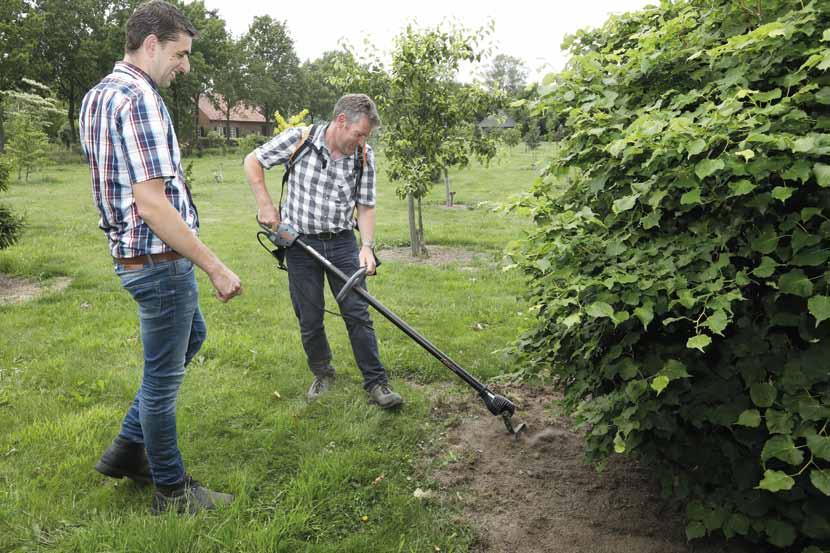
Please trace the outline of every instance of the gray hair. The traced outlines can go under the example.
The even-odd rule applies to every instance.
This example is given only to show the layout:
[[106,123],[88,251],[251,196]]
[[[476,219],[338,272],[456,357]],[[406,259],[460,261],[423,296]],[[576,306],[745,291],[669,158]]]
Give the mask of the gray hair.
[[350,124],[357,122],[363,116],[367,117],[372,127],[375,128],[380,125],[380,118],[375,104],[371,98],[365,94],[348,94],[341,97],[334,106],[333,115],[333,119],[337,117],[341,113],[345,114],[347,119]]

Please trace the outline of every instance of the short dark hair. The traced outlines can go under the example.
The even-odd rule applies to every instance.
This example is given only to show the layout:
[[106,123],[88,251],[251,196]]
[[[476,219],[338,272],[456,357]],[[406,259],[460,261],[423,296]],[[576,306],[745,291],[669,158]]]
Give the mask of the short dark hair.
[[335,118],[341,113],[345,114],[349,124],[355,123],[359,119],[364,116],[368,118],[371,126],[376,129],[380,124],[380,120],[376,106],[372,99],[367,94],[348,94],[341,97],[337,102],[333,111],[333,118]]
[[146,37],[154,34],[160,42],[167,42],[177,40],[180,33],[186,33],[193,37],[197,37],[197,30],[185,15],[175,6],[163,0],[151,0],[140,5],[127,21],[125,51],[133,52],[140,48]]

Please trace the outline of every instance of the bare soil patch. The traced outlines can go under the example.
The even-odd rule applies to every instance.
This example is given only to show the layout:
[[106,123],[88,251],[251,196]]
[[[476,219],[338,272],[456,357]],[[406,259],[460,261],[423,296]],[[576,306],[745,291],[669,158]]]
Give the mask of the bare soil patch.
[[462,248],[443,246],[433,246],[427,245],[428,257],[412,257],[410,247],[385,248],[377,251],[378,258],[383,262],[389,261],[394,262],[421,264],[436,266],[446,265],[454,263],[464,266],[468,266],[481,261],[488,261],[492,259],[491,254],[473,251]]
[[59,292],[68,287],[72,280],[70,277],[57,277],[49,280],[44,283],[32,280],[0,274],[0,305],[5,304],[19,304],[36,298],[45,293]]
[[553,390],[512,387],[500,391],[516,402],[518,409],[514,420],[528,422],[528,430],[516,440],[509,435],[500,419],[489,414],[473,393],[466,398],[438,392],[432,409],[436,417],[451,421],[439,458],[448,460],[435,476],[441,497],[459,506],[464,520],[475,528],[477,539],[471,552],[482,553],[744,553],[750,550],[721,540],[686,542],[682,513],[661,498],[659,486],[650,476],[649,468],[640,465],[632,458],[617,456],[611,458],[604,471],[600,472],[585,462],[582,437],[568,418],[555,415],[548,406],[560,396]]

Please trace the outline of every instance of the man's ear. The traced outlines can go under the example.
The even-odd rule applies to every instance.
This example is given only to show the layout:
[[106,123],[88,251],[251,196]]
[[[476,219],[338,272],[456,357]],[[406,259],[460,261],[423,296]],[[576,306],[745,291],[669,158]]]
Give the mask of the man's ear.
[[337,115],[336,119],[335,119],[340,126],[345,127],[345,126],[347,122],[346,114],[345,113],[341,113]]
[[146,53],[152,57],[154,57],[157,49],[159,45],[158,37],[154,34],[147,35],[142,43],[142,47]]

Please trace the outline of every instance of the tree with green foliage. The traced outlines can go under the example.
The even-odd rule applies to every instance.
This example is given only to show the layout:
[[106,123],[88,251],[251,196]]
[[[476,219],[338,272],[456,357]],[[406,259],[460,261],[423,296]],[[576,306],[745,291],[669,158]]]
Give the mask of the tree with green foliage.
[[494,139],[477,132],[477,122],[494,109],[493,99],[478,87],[458,85],[454,81],[462,61],[479,61],[478,45],[485,33],[481,31],[471,33],[461,29],[444,30],[440,28],[420,31],[410,26],[397,37],[387,95],[380,98],[383,109],[385,150],[390,180],[399,183],[396,193],[408,201],[411,248],[413,256],[426,255],[421,200],[431,188],[436,175],[443,175],[450,166],[466,166],[472,154],[487,160],[495,154]]
[[224,55],[222,61],[222,66],[218,67],[213,82],[210,99],[214,106],[223,112],[225,119],[225,143],[231,143],[231,129],[230,120],[231,112],[237,105],[241,105],[245,99],[250,98],[244,52],[241,43],[229,36],[224,45]]
[[207,10],[203,0],[197,0],[179,7],[198,30],[198,38],[193,41],[190,59],[191,72],[184,74],[179,74],[169,88],[161,91],[173,119],[177,136],[184,140],[183,146],[188,150],[197,143],[199,100],[210,91],[213,81],[221,67],[225,65],[225,46],[229,38],[224,21],[215,10]]
[[337,100],[343,95],[347,93],[347,88],[336,85],[337,79],[332,77],[340,72],[342,67],[355,64],[350,53],[343,51],[328,51],[316,60],[308,61],[301,66],[300,72],[302,84],[300,88],[302,93],[301,104],[309,110],[309,115],[313,122],[330,118],[332,110]]
[[529,125],[528,130],[524,135],[523,139],[527,148],[532,152],[536,150],[541,143],[541,133],[538,125],[534,120],[533,124]]
[[28,182],[30,173],[45,164],[48,143],[48,139],[41,122],[37,118],[26,112],[16,112],[10,119],[7,127],[9,136],[6,149],[10,160],[18,172],[18,181],[22,178],[25,171],[25,181]]
[[[15,243],[18,237],[23,225],[22,219],[18,217],[6,206],[0,204],[0,250],[7,248]],[[9,162],[5,160],[3,156],[0,156],[0,192],[5,192],[8,188],[9,178],[11,171]]]
[[[32,29],[38,19],[37,14],[31,5],[23,0],[0,0],[0,63],[0,91],[14,90],[25,76],[31,76],[35,46],[36,33]],[[6,138],[5,133],[6,109],[4,100],[5,96],[0,93],[0,153],[4,152]]]
[[820,553],[830,545],[830,381],[826,363],[830,352],[830,119],[830,6],[827,2],[683,0],[612,18],[600,29],[579,32],[566,43],[572,57],[566,70],[545,80],[538,108],[563,114],[564,137],[524,204],[532,209],[537,227],[520,252],[520,265],[530,278],[530,297],[537,320],[518,343],[530,365],[542,376],[555,376],[564,387],[564,404],[585,430],[589,456],[598,461],[613,453],[638,453],[659,478],[665,490],[686,505],[688,539],[710,535],[737,536],[802,553]]
[[84,94],[103,76],[110,72],[115,62],[123,57],[124,29],[127,20],[137,2],[132,0],[36,0],[33,3],[37,22],[35,50],[33,56],[38,68],[37,79],[54,87],[59,98],[66,102],[67,119],[73,141],[77,141],[78,137],[75,127],[77,120],[77,110]]
[[527,77],[527,69],[523,61],[516,57],[505,54],[498,54],[491,61],[484,73],[484,80],[485,84],[492,92],[504,94],[509,97],[515,97],[525,88]]
[[300,76],[299,62],[294,47],[293,41],[284,22],[277,21],[266,15],[255,17],[247,32],[241,39],[241,47],[244,52],[248,78],[246,102],[253,106],[264,117],[269,128],[273,126],[273,118],[276,111],[290,112],[301,109]]

